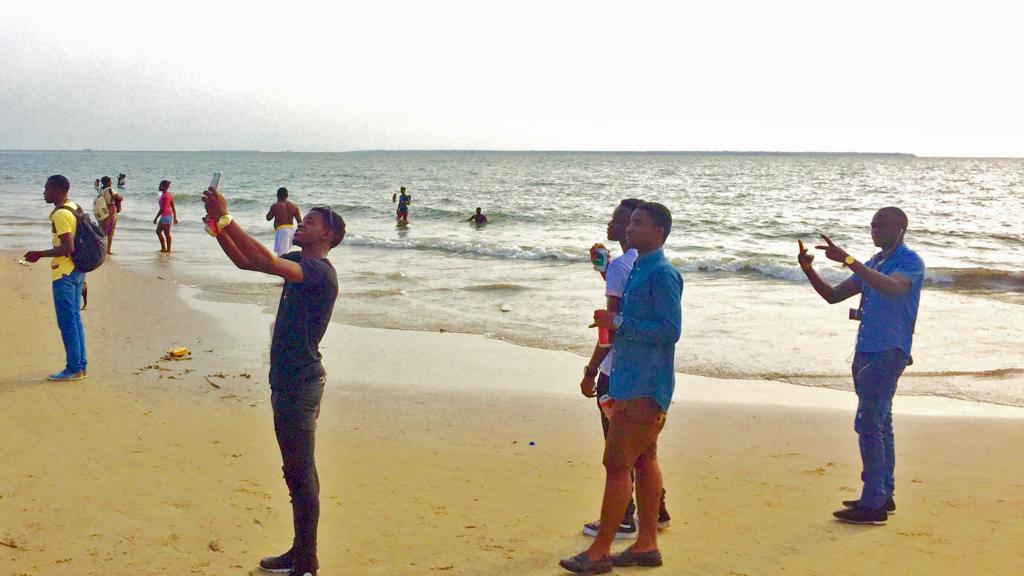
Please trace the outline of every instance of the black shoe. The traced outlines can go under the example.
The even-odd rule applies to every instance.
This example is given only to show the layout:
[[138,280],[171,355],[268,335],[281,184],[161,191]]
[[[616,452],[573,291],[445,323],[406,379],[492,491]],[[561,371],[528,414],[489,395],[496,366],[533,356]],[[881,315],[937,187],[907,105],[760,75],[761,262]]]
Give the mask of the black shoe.
[[612,565],[618,567],[640,566],[649,567],[657,567],[662,566],[663,562],[661,554],[658,549],[640,553],[633,553],[632,546],[619,553],[611,556]]
[[612,562],[610,556],[606,556],[600,560],[592,561],[587,558],[586,550],[574,556],[560,560],[559,565],[563,568],[573,573],[589,575],[608,573],[612,571]]
[[887,512],[883,509],[875,509],[858,506],[852,508],[848,508],[834,512],[833,516],[839,520],[844,522],[856,524],[873,524],[878,525],[885,524],[887,519]]
[[[634,517],[628,516],[620,523],[617,531],[614,537],[616,539],[635,539],[637,536],[637,527]],[[587,536],[596,537],[600,527],[600,520],[584,524],[582,532]]]
[[[885,510],[887,514],[891,515],[895,514],[896,506],[893,498],[889,498],[885,506]],[[841,503],[846,507],[849,508],[854,508],[859,506],[861,500],[846,500]]]
[[[264,558],[260,561],[259,566],[262,571],[274,573],[287,573],[291,575],[296,574],[303,575],[293,571],[294,563],[294,552],[290,549],[282,555]],[[313,570],[307,570],[312,576],[316,576],[316,569],[318,569],[318,562],[316,566]]]

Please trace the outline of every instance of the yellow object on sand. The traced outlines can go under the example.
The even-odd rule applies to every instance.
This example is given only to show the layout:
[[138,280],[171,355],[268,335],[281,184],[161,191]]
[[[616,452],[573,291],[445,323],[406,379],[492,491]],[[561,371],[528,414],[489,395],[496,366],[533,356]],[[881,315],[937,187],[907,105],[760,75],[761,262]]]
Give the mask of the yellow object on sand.
[[168,350],[167,355],[172,358],[183,358],[189,356],[191,354],[188,348],[182,347],[176,347]]

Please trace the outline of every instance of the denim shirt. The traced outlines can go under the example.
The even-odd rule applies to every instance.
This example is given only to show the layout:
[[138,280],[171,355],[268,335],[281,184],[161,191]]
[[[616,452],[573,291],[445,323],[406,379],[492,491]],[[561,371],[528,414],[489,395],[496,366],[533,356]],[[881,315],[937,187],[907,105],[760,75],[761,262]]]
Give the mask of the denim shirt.
[[681,301],[684,280],[665,256],[661,248],[638,258],[627,281],[620,305],[621,324],[615,334],[612,348],[613,360],[609,384],[609,396],[618,401],[648,397],[653,399],[666,413],[672,398],[675,382],[674,359],[676,342],[680,339],[682,322]]
[[925,266],[921,258],[903,243],[885,259],[881,253],[872,257],[864,265],[889,276],[897,272],[911,280],[911,287],[904,293],[898,296],[886,296],[871,288],[855,275],[850,278],[861,290],[862,297],[860,307],[862,316],[857,337],[856,351],[865,353],[882,352],[896,347],[909,357],[911,353],[912,338],[915,327],[921,291],[924,280]]

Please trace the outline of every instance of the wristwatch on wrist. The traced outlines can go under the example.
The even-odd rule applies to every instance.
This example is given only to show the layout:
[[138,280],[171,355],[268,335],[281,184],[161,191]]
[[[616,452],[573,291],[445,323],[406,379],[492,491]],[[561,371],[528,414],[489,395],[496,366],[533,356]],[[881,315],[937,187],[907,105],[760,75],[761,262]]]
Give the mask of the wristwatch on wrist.
[[844,260],[844,265],[847,266],[851,266],[856,260],[853,256],[849,255],[848,254]]
[[210,236],[217,237],[221,231],[229,225],[234,220],[229,214],[225,214],[215,221],[209,220],[205,217],[204,218],[205,229]]
[[616,314],[613,319],[613,326],[615,330],[618,330],[621,326],[623,322],[623,318],[621,314]]
[[222,232],[226,227],[230,225],[233,220],[232,216],[229,214],[223,214],[217,221],[217,229],[218,233]]

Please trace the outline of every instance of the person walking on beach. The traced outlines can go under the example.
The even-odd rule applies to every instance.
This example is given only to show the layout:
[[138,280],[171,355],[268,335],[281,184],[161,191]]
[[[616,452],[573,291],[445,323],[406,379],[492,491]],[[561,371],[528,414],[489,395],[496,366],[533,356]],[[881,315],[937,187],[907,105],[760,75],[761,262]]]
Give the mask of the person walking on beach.
[[77,231],[77,220],[75,212],[79,209],[78,205],[68,200],[70,181],[62,175],[54,175],[47,179],[44,189],[44,200],[55,207],[50,214],[53,248],[45,251],[31,251],[24,254],[24,260],[33,263],[44,257],[52,257],[52,291],[58,326],[60,330],[65,350],[66,360],[64,369],[46,378],[52,381],[67,381],[80,380],[87,375],[87,359],[84,327],[80,316],[80,302],[85,274],[76,268],[71,256],[74,252],[74,238]]
[[[400,192],[397,197],[398,208],[396,214],[396,220],[401,223],[408,223],[409,206],[411,203],[411,194],[406,193],[406,189],[404,186],[400,188]],[[393,203],[396,199],[393,195]]]
[[292,502],[294,533],[292,546],[286,553],[261,560],[260,568],[266,571],[285,572],[295,576],[316,576],[318,566],[316,550],[319,513],[319,482],[314,458],[315,430],[326,378],[318,347],[331,317],[338,291],[336,270],[327,258],[328,252],[342,242],[345,234],[345,223],[341,216],[326,207],[313,207],[306,215],[295,231],[294,243],[302,249],[279,257],[245,232],[229,214],[226,198],[211,187],[203,196],[206,212],[205,222],[225,253],[238,268],[282,277],[285,281],[278,309],[271,343],[269,380],[275,431],[283,462],[283,472]]
[[852,372],[858,403],[854,426],[858,435],[862,464],[862,491],[859,499],[843,501],[844,508],[832,514],[842,522],[882,524],[895,509],[894,494],[895,451],[891,407],[898,380],[907,365],[912,364],[911,347],[925,271],[923,260],[903,243],[909,220],[899,207],[885,207],[875,213],[871,222],[871,234],[874,245],[882,250],[863,264],[822,234],[823,245],[816,246],[829,259],[841,263],[854,274],[834,287],[824,281],[812,267],[814,257],[799,240],[798,262],[815,291],[830,304],[841,302],[859,293],[861,297],[858,307],[850,310],[850,320],[860,321],[852,366]]
[[275,236],[274,253],[279,256],[291,251],[295,227],[302,220],[301,213],[298,207],[288,199],[288,189],[281,186],[277,191],[277,201],[270,208],[266,216],[267,221],[274,220]]
[[[633,212],[643,201],[635,198],[623,199],[613,212],[607,227],[607,240],[619,242],[622,254],[608,263],[606,271],[602,273],[606,283],[605,293],[607,310],[612,313],[617,313],[627,280],[637,257],[637,250],[631,247],[626,237],[626,230]],[[598,399],[608,394],[609,378],[613,357],[610,346],[599,342],[594,348],[590,360],[584,369],[584,376],[580,383],[580,390],[585,397]],[[625,514],[615,534],[615,539],[628,539],[636,537],[635,504],[631,493]],[[663,530],[670,526],[671,517],[665,507],[663,490],[659,507],[658,520],[658,529]],[[583,534],[596,537],[600,526],[600,520],[583,524]],[[603,433],[606,439],[609,423],[598,403],[598,413],[601,419]],[[596,249],[599,245],[595,245],[592,250]]]
[[[664,425],[674,389],[674,361],[675,345],[681,334],[681,301],[684,280],[664,255],[663,245],[671,230],[672,220],[670,210],[658,203],[642,203],[633,210],[626,231],[627,243],[637,251],[637,258],[625,286],[618,313],[603,309],[594,311],[595,324],[614,333],[609,383],[608,428],[603,459],[606,470],[606,481],[597,534],[589,549],[560,561],[560,566],[574,573],[594,574],[611,572],[613,566],[661,566],[662,560],[656,538],[659,503],[662,495],[663,481],[657,458],[657,438]],[[636,542],[617,555],[610,555],[611,545],[626,511],[633,487],[632,475],[635,469],[639,523]]]
[[156,232],[161,245],[160,253],[170,253],[172,244],[171,229],[172,222],[176,226],[178,223],[173,195],[168,191],[171,184],[171,180],[162,180],[159,185],[159,190],[161,193],[158,200],[158,211],[152,222],[157,225]]
[[117,207],[122,200],[121,195],[115,192],[112,187],[110,177],[105,176],[100,180],[101,186],[94,204],[94,213],[97,219],[97,222],[107,238],[107,254],[112,254],[112,242],[116,226],[118,212]]

